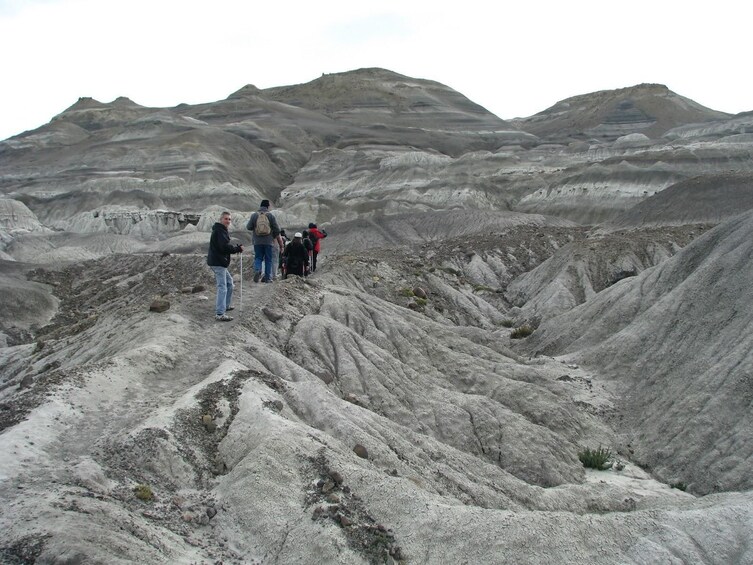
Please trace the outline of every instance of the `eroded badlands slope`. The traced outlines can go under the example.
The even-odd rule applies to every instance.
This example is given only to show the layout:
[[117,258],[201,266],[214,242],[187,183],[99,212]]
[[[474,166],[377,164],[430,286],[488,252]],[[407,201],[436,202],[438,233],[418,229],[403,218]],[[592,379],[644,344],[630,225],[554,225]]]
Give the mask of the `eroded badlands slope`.
[[[546,357],[531,359],[515,354],[503,316],[506,306],[501,292],[471,281],[481,262],[496,267],[500,282],[529,269],[579,236],[561,228],[528,228],[533,244],[500,231],[496,240],[459,239],[448,255],[437,255],[431,244],[418,249],[342,253],[326,257],[315,277],[259,286],[246,281],[234,323],[219,325],[211,317],[213,292],[180,292],[211,281],[201,255],[117,255],[70,267],[32,271],[31,280],[52,285],[61,302],[57,317],[37,332],[35,342],[2,349],[3,452],[11,454],[0,466],[0,488],[8,510],[2,514],[2,552],[7,560],[30,554],[41,562],[180,563],[328,562],[332,563],[449,562],[539,563],[543,560],[646,563],[671,559],[704,563],[750,562],[748,540],[753,508],[749,493],[730,493],[701,498],[660,483],[636,466],[627,447],[618,454],[625,468],[586,473],[576,455],[583,446],[625,446],[612,418],[627,409],[610,378]],[[171,308],[162,314],[147,311],[154,295],[168,296]],[[674,333],[657,329],[653,338],[671,347]],[[155,498],[145,501],[134,496],[137,485],[148,486]],[[631,443],[640,456],[653,445],[639,436]],[[415,299],[419,285],[428,293],[425,303]],[[723,469],[713,470],[717,481],[730,479]]]

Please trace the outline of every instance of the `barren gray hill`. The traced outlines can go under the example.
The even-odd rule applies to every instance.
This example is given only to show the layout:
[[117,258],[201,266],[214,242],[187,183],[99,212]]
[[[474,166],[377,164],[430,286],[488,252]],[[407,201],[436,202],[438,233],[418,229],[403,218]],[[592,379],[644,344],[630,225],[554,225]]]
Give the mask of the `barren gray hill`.
[[727,221],[703,235],[669,259],[635,277],[621,281],[580,306],[542,324],[528,343],[529,349],[550,354],[563,354],[588,366],[599,366],[599,373],[610,379],[622,398],[616,415],[623,430],[621,441],[633,451],[637,460],[667,480],[687,482],[700,492],[750,488],[753,484],[748,470],[753,449],[750,433],[751,371],[751,291],[749,276],[753,259],[753,213],[748,212]]
[[723,174],[714,174],[694,177],[677,183],[645,200],[612,220],[600,226],[602,230],[628,229],[641,226],[678,225],[697,223],[717,223],[753,208],[753,173],[730,172]]
[[[744,114],[732,117],[702,107],[661,87],[645,85],[585,95],[567,103],[566,119],[548,122],[561,143],[541,139],[493,115],[449,87],[427,80],[407,77],[382,69],[364,69],[324,76],[306,84],[261,90],[249,85],[224,100],[172,108],[146,108],[123,96],[108,104],[84,97],[44,126],[0,143],[0,191],[7,197],[22,200],[45,226],[76,232],[100,231],[104,224],[89,219],[123,213],[163,211],[196,214],[213,205],[250,213],[262,198],[271,198],[294,222],[337,222],[382,215],[465,207],[553,215],[590,225],[611,219],[677,182],[705,174],[745,173],[751,170],[750,116]],[[570,122],[584,124],[624,96],[640,102],[669,136],[663,140],[642,121],[620,121],[620,138],[602,136],[575,143],[569,135]]]
[[512,121],[521,129],[545,139],[550,139],[559,143],[593,138],[613,140],[625,135],[637,132],[652,138],[658,137],[676,126],[729,118],[728,114],[710,109],[677,94],[660,84],[641,84],[628,88],[603,91],[568,98],[533,116]]
[[[412,78],[379,68],[369,68],[343,73],[327,74],[306,84],[265,89],[261,92],[265,97],[292,105],[318,111],[336,120],[369,128],[374,143],[384,138],[383,131],[401,145],[435,149],[442,153],[456,156],[472,150],[494,150],[504,144],[526,143],[532,144],[537,138],[521,131],[449,87],[433,81]],[[355,140],[340,141],[340,148],[346,143],[353,145]]]

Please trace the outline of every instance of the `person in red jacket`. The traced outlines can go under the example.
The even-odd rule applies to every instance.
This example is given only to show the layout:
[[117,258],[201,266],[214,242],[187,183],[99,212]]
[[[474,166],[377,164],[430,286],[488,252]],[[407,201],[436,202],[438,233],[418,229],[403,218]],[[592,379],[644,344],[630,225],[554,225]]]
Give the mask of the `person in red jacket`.
[[309,223],[309,230],[308,228],[309,237],[313,243],[313,248],[311,266],[311,272],[316,271],[317,261],[317,257],[321,249],[321,245],[320,240],[327,237],[327,231],[318,229],[316,223]]

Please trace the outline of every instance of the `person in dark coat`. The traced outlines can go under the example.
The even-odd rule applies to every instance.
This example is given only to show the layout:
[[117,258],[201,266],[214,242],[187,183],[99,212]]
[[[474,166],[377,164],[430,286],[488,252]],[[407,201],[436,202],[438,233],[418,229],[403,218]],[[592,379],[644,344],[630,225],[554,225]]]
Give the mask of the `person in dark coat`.
[[207,263],[215,274],[217,293],[215,312],[216,320],[225,322],[234,319],[225,312],[235,309],[231,306],[234,286],[232,276],[228,270],[231,254],[242,253],[243,247],[239,244],[235,245],[230,243],[230,236],[228,230],[231,220],[231,212],[223,211],[220,217],[220,221],[214,224],[211,233],[207,259]]
[[286,277],[291,274],[303,277],[309,262],[309,255],[307,250],[302,241],[302,234],[298,232],[294,234],[294,238],[286,247],[284,253],[284,260],[286,263]]

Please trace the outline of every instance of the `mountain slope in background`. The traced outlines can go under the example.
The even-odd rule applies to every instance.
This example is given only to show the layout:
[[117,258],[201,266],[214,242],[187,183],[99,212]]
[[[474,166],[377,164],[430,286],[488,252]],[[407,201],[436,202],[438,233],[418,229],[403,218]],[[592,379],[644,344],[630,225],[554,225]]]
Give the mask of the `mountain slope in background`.
[[545,139],[554,140],[559,143],[563,140],[572,141],[594,138],[613,141],[622,136],[638,132],[650,138],[659,137],[671,129],[681,125],[730,118],[729,114],[709,109],[687,98],[677,95],[662,84],[642,84],[636,86],[614,90],[602,91],[568,98],[533,116],[512,121],[521,129]]
[[[9,198],[21,199],[43,223],[68,231],[101,230],[103,225],[80,215],[88,211],[99,217],[124,210],[165,210],[199,215],[211,205],[251,212],[262,198],[272,199],[294,224],[335,222],[393,214],[460,208],[486,209],[555,215],[583,224],[606,222],[673,184],[702,175],[750,172],[753,119],[745,114],[733,117],[709,110],[656,84],[583,95],[561,102],[541,114],[513,123],[499,119],[452,89],[433,81],[411,78],[382,69],[361,69],[319,77],[311,83],[260,90],[250,85],[220,101],[172,108],[145,108],[122,96],[108,105],[85,97],[56,117],[47,125],[0,143],[0,191]],[[607,135],[584,134],[607,123],[615,125]]]

